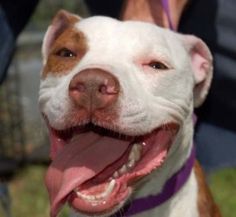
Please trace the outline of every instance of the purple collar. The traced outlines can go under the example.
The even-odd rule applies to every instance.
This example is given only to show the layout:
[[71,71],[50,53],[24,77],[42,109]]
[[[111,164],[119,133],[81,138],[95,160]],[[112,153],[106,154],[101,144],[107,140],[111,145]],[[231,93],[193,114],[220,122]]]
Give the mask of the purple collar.
[[166,14],[168,21],[169,27],[171,30],[175,30],[171,17],[169,5],[169,1],[167,0],[163,0],[161,1],[163,9]]
[[194,165],[195,159],[195,147],[193,144],[192,149],[190,155],[186,162],[181,169],[172,176],[165,184],[162,190],[162,192],[156,195],[152,195],[145,197],[136,199],[132,201],[132,203],[125,207],[122,213],[117,213],[111,217],[126,217],[145,211],[152,209],[162,204],[168,200],[180,190],[184,185],[188,179],[190,175]]

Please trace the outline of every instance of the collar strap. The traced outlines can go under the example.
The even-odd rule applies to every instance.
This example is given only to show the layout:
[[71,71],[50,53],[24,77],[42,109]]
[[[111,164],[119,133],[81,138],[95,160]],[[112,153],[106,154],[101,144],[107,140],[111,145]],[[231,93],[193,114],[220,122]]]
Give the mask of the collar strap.
[[179,171],[176,172],[165,184],[162,190],[159,194],[155,195],[151,195],[146,197],[135,199],[132,202],[132,203],[125,207],[124,212],[123,210],[121,214],[118,213],[112,216],[115,217],[122,217],[120,216],[126,217],[145,211],[152,209],[164,203],[172,197],[182,188],[189,178],[194,165],[195,159],[195,147],[193,144],[192,149],[190,155],[186,162]]
[[171,30],[175,30],[171,17],[169,5],[169,1],[167,0],[161,0],[161,3],[164,11],[167,17],[168,22],[169,26],[169,27]]

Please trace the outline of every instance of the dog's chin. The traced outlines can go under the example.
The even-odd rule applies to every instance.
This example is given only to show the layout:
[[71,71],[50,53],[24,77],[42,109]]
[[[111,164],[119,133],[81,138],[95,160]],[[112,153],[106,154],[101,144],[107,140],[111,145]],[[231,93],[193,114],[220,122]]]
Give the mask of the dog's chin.
[[79,208],[74,208],[72,207],[73,212],[74,210],[73,216],[78,216],[78,217],[82,215],[82,216],[86,217],[90,217],[94,216],[99,217],[107,217],[113,215],[114,213],[121,212],[122,214],[122,208],[128,199],[130,197],[128,196],[126,200],[121,201],[119,204],[115,205],[112,209],[106,210],[102,212],[90,213],[92,212],[84,212],[80,210],[77,209]]
[[[108,216],[114,213],[122,207],[131,195],[137,183],[156,169],[162,166],[167,156],[169,150],[174,141],[179,130],[179,125],[176,123],[168,123],[158,127],[150,133],[138,136],[133,136],[123,135],[118,132],[111,131],[91,124],[84,126],[75,127],[62,131],[58,131],[49,127],[51,136],[52,146],[60,146],[60,151],[54,149],[52,160],[56,162],[60,160],[57,155],[62,155],[64,146],[67,150],[69,145],[79,147],[83,136],[97,138],[100,140],[100,147],[104,147],[103,155],[98,151],[93,142],[93,151],[98,154],[92,157],[98,160],[93,161],[98,165],[92,165],[93,168],[86,168],[90,166],[85,165],[78,171],[86,171],[82,174],[77,173],[72,175],[68,175],[68,168],[64,169],[59,179],[63,179],[63,186],[55,186],[50,182],[56,173],[48,172],[46,179],[46,184],[51,195],[52,213],[57,213],[59,209],[58,207],[63,205],[67,201],[72,208],[77,212],[82,213],[86,216]],[[124,148],[121,152],[118,147],[117,150],[110,150],[109,146],[101,144],[104,141],[115,141],[116,145],[110,148],[114,149],[120,144]],[[85,178],[83,182],[79,182],[79,175],[87,176],[83,174],[91,173],[93,171],[92,175]],[[105,158],[109,158],[110,155],[114,155],[111,161],[104,163]],[[73,160],[73,168],[78,164],[85,164],[76,159],[76,165]],[[78,156],[72,153],[71,158]],[[67,183],[65,183],[68,178],[68,187],[65,187]],[[121,153],[117,154],[113,154],[114,151]],[[57,167],[55,162],[53,168]],[[58,144],[54,141],[61,141]],[[84,148],[81,152],[86,152]],[[58,195],[55,191],[59,191]],[[73,153],[73,148],[70,149]],[[67,166],[70,163],[66,162]],[[85,157],[81,155],[81,158]]]

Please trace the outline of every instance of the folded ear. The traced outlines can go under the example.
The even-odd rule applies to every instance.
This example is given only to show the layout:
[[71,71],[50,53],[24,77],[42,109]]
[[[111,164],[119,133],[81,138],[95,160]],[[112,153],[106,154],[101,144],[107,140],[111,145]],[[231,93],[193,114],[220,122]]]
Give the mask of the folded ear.
[[53,19],[52,23],[48,28],[44,37],[42,48],[42,53],[44,61],[45,61],[49,53],[49,51],[53,43],[67,28],[71,26],[77,22],[81,19],[80,17],[64,10],[59,10]]
[[212,57],[211,53],[206,44],[200,39],[194,36],[188,35],[184,35],[184,42],[189,52],[191,58],[192,68],[193,68],[195,84],[194,89],[194,106],[197,107],[201,105],[204,101],[206,97],[209,90],[213,74]]

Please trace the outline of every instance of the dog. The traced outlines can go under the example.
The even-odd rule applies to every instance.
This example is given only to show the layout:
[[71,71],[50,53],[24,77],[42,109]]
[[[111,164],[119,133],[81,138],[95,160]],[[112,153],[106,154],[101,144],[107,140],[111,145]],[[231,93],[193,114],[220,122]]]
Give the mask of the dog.
[[193,137],[193,109],[202,104],[208,92],[212,77],[212,56],[205,43],[195,36],[179,34],[148,23],[137,21],[121,21],[111,18],[99,16],[83,19],[78,16],[63,10],[57,13],[47,31],[42,46],[43,64],[39,95],[39,107],[48,127],[51,145],[50,156],[52,160],[46,175],[45,182],[49,193],[51,206],[50,217],[56,217],[64,204],[68,203],[79,216],[121,216],[186,217],[221,217],[220,213],[205,182],[201,168],[195,160]]

